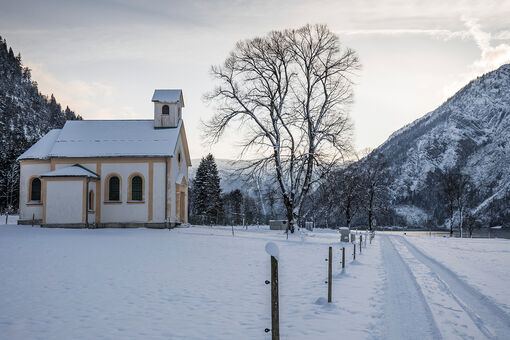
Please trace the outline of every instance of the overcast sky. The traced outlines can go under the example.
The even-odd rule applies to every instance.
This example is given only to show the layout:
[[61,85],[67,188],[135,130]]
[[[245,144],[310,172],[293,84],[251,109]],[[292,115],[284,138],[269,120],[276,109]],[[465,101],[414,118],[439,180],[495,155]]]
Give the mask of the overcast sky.
[[17,53],[21,52],[24,64],[30,67],[41,91],[46,94],[54,93],[60,103],[68,106],[86,119],[151,119],[153,115],[151,96],[155,88],[182,88],[186,106],[183,112],[192,158],[198,158],[211,151],[217,158],[235,158],[237,154],[235,132],[231,132],[219,145],[205,146],[201,141],[200,121],[211,116],[212,110],[201,99],[214,85],[208,71],[211,64],[221,64],[238,40],[259,36],[276,29],[296,28],[308,23],[325,23],[338,34],[342,42],[359,53],[363,68],[356,79],[355,100],[351,115],[355,125],[355,144],[358,149],[378,146],[393,132],[434,109],[473,78],[510,61],[510,1],[449,1],[445,0],[369,1],[301,1],[297,0],[259,1],[146,1],[132,0],[94,1],[48,0],[44,1],[0,0],[0,34]]

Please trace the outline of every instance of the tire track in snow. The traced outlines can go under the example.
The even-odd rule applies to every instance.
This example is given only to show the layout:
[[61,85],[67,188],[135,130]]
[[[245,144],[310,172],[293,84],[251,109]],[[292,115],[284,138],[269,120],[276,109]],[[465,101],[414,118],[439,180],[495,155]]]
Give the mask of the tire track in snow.
[[510,332],[510,316],[485,296],[465,282],[449,269],[432,258],[426,255],[420,250],[403,237],[401,237],[409,251],[421,262],[430,268],[446,285],[457,302],[466,312],[483,334],[491,339],[508,339]]
[[384,309],[385,321],[385,339],[442,339],[441,335],[428,305],[423,294],[410,269],[395,248],[389,237],[381,235],[381,245],[383,262],[386,273],[385,296],[385,305]]
[[426,299],[440,332],[445,339],[487,339],[487,337],[482,333],[459,303],[457,298],[453,295],[446,283],[434,272],[430,268],[415,257],[406,246],[401,236],[392,236],[391,239],[395,247],[412,272]]

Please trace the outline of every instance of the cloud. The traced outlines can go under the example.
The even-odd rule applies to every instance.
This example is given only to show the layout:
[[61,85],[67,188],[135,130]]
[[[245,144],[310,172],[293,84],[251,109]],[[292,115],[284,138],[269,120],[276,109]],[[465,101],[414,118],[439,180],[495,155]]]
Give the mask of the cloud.
[[510,45],[503,43],[498,44],[494,47],[492,44],[494,40],[504,40],[510,38],[510,31],[502,31],[498,32],[493,35],[489,32],[483,30],[477,18],[462,16],[462,20],[466,27],[470,37],[480,49],[480,58],[471,64],[468,71],[460,76],[458,80],[450,84],[444,88],[444,92],[447,97],[451,96],[467,83],[478,76],[496,69],[502,65],[510,62]]
[[510,30],[506,30],[498,32],[493,36],[494,41],[495,40],[510,40]]
[[454,31],[443,29],[363,29],[359,30],[346,30],[336,31],[340,34],[351,35],[427,35],[441,38],[445,40],[456,38],[466,38],[470,36],[469,31]]
[[491,33],[483,31],[479,23],[478,19],[463,17],[462,19],[469,31],[476,44],[477,44],[481,51],[481,58],[474,63],[473,66],[480,71],[485,72],[492,70],[510,61],[510,45],[503,43],[493,47],[491,44],[491,40],[493,40]]

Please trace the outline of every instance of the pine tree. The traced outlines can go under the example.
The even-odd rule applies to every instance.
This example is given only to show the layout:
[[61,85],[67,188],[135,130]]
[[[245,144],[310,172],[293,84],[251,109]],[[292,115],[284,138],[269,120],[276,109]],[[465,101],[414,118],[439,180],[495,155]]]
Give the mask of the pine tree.
[[192,184],[192,221],[196,223],[218,224],[223,214],[223,208],[221,196],[220,178],[216,164],[213,155],[209,154],[204,158],[201,161]]

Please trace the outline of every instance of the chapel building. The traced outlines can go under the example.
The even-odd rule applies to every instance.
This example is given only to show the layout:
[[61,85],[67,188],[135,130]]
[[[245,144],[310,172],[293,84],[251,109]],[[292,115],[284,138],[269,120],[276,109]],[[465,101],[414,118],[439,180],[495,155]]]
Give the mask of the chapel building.
[[63,128],[50,131],[18,158],[20,165],[20,211],[19,224],[35,223],[45,227],[147,227],[164,228],[188,222],[188,172],[191,162],[182,116],[183,102],[182,90],[155,90],[152,100],[154,104],[154,120],[83,120],[67,121]]

